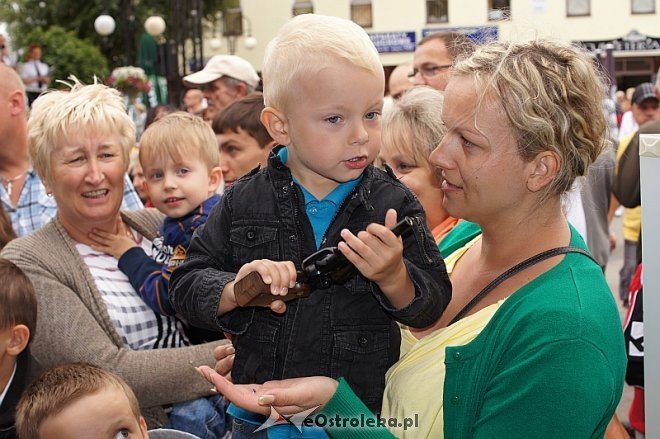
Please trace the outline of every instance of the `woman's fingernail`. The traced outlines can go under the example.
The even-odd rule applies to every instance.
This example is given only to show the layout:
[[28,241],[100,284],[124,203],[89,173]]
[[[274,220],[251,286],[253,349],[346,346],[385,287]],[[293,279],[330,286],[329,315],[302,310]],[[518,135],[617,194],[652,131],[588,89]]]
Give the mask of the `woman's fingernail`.
[[263,395],[258,398],[258,403],[261,405],[270,405],[274,402],[275,398],[273,395]]
[[235,352],[235,348],[232,346],[227,349],[227,353],[230,354],[234,354]]
[[217,389],[214,387],[209,390],[213,393],[218,393]]

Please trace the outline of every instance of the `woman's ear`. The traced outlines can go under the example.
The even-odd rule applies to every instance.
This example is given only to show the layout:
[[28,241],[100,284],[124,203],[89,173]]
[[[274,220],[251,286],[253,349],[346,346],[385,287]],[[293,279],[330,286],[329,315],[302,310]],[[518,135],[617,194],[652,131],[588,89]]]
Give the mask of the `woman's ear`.
[[264,125],[272,138],[277,144],[285,145],[289,145],[290,141],[290,138],[288,134],[288,124],[286,118],[282,112],[272,107],[265,107],[261,114],[261,121]]
[[538,154],[531,162],[532,167],[532,171],[527,180],[527,188],[532,192],[538,192],[552,182],[559,172],[561,164],[561,161],[558,155],[552,151],[545,151]]

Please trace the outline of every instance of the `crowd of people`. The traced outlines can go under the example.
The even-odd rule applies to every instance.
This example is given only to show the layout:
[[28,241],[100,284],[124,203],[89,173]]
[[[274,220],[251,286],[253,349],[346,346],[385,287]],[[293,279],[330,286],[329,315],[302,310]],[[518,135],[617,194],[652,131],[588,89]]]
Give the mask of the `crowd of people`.
[[[660,82],[640,84],[612,105],[596,63],[579,48],[549,40],[476,44],[462,33],[442,32],[425,36],[410,59],[386,77],[378,53],[364,29],[349,20],[306,13],[288,21],[267,46],[260,76],[249,62],[235,55],[216,55],[199,71],[182,78],[187,89],[180,109],[165,105],[151,108],[140,136],[119,92],[103,84],[82,84],[74,77],[64,89],[49,89],[48,66],[40,61],[41,47],[30,46],[28,60],[17,71],[4,53],[0,71],[0,280],[6,287],[0,291],[0,438],[99,437],[100,433],[142,438],[181,433],[203,438],[334,437],[612,437],[625,380],[637,387],[629,424],[643,438],[643,382],[630,378],[630,357],[615,297],[632,311],[640,301],[639,133],[658,133]],[[609,227],[619,203],[624,206],[624,259],[619,290],[613,296],[603,274],[615,242]],[[274,409],[279,416],[300,415],[303,426],[269,421]],[[337,426],[319,419],[344,419]]]

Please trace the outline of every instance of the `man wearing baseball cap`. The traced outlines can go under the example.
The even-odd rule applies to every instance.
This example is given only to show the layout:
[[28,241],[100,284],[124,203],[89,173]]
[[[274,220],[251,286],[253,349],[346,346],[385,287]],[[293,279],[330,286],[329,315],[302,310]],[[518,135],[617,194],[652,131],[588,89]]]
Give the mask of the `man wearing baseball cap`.
[[657,119],[659,103],[659,100],[654,91],[652,83],[642,83],[636,87],[631,100],[633,117],[638,126],[640,126],[647,122]]
[[243,58],[232,55],[217,55],[212,57],[201,71],[185,76],[183,80],[185,85],[191,87],[200,87],[208,104],[216,113],[220,111],[231,103],[246,96],[255,90],[259,83],[259,77],[253,66]]

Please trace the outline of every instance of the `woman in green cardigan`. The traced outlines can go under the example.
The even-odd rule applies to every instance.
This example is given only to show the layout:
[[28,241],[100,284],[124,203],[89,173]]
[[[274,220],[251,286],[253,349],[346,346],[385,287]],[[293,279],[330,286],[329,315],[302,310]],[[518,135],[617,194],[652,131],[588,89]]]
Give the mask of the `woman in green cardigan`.
[[414,437],[453,438],[602,437],[621,397],[626,363],[620,320],[613,297],[598,265],[586,254],[574,251],[555,255],[516,272],[484,294],[486,285],[513,266],[546,250],[565,247],[587,249],[580,235],[568,225],[561,206],[561,195],[570,189],[575,178],[585,174],[605,145],[606,124],[601,109],[604,87],[590,57],[571,46],[548,41],[490,43],[455,64],[446,91],[442,117],[449,131],[431,156],[431,162],[443,172],[444,207],[449,214],[481,225],[482,234],[454,232],[455,251],[445,260],[453,285],[453,300],[436,324],[421,331],[402,330],[401,358],[388,372],[380,423],[369,414],[343,381],[317,377],[266,383],[261,386],[235,386],[207,367],[199,369],[228,399],[253,411],[270,413],[271,406],[285,414],[322,406],[312,418],[334,437]]

